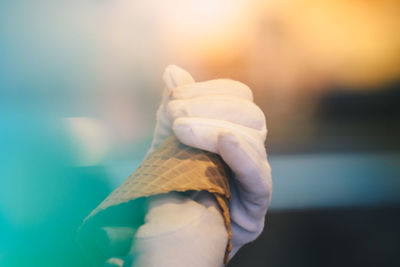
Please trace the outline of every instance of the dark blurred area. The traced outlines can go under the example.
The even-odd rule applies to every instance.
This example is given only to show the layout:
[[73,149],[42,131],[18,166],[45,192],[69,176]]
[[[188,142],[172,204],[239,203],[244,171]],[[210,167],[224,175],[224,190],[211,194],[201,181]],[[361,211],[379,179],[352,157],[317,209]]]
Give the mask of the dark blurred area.
[[399,266],[400,262],[398,258],[400,247],[399,243],[400,235],[398,228],[400,221],[400,206],[389,206],[387,207],[349,208],[326,210],[302,210],[281,212],[273,211],[268,214],[266,227],[261,237],[254,242],[245,246],[240,252],[228,265],[229,267],[240,266],[343,266]]
[[400,160],[400,4],[398,0],[367,1],[326,0],[272,1],[253,0],[153,1],[133,1],[127,0],[105,1],[80,0],[70,1],[7,1],[0,1],[0,266],[86,266],[75,242],[75,231],[86,215],[136,168],[143,158],[149,146],[163,86],[161,76],[165,65],[175,64],[187,69],[198,81],[226,77],[244,82],[252,88],[255,101],[266,114],[269,132],[266,144],[273,172],[274,190],[265,230],[260,238],[240,251],[228,266],[400,266]]
[[268,142],[269,150],[271,154],[316,153],[337,153],[360,152],[371,153],[390,152],[395,153],[400,151],[400,104],[400,82],[394,82],[389,85],[381,87],[371,91],[350,91],[344,88],[333,88],[319,98],[315,108],[312,122],[302,127],[302,120],[293,123],[299,126],[295,131],[288,132],[283,138],[281,134],[275,134],[274,129],[279,127],[279,121],[269,121],[270,131]]

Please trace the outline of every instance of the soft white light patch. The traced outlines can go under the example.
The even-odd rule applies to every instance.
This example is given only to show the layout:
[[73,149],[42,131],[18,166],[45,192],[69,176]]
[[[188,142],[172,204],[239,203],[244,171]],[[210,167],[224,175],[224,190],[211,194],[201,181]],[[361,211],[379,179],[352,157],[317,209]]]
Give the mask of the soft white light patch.
[[227,1],[229,0],[204,0],[200,1],[194,0],[186,1],[176,0],[174,1],[170,1],[168,5],[164,6],[164,15],[167,19],[167,22],[172,25],[173,28],[178,29],[183,33],[204,37],[204,35],[225,30],[227,27],[231,27],[232,22],[240,15],[241,15],[247,1],[241,0]]
[[72,117],[70,118],[66,118],[65,121],[66,126],[71,136],[77,145],[75,149],[76,153],[75,154],[76,161],[75,161],[78,166],[90,166],[99,164],[106,154],[108,150],[109,144],[107,129],[101,121],[92,118],[84,117]]

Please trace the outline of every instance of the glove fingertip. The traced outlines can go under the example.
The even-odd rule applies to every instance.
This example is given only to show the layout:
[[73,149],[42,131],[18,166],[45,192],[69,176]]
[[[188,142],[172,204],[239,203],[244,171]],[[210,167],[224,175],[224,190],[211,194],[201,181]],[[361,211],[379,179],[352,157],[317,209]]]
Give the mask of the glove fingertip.
[[200,124],[197,118],[182,117],[175,120],[172,127],[175,134],[179,141],[188,146],[204,150],[215,153],[217,153],[217,131],[210,131],[210,128],[206,127]]
[[191,139],[193,139],[194,133],[193,129],[192,128],[189,124],[185,123],[185,118],[178,118],[173,124],[172,128],[175,135],[178,139],[178,140],[186,145],[191,146],[192,144]]

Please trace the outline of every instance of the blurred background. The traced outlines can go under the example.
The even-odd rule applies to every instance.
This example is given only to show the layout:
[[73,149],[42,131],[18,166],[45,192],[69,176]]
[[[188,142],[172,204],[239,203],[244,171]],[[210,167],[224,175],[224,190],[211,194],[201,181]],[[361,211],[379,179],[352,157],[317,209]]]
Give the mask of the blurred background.
[[269,131],[266,145],[273,171],[274,192],[264,231],[260,238],[240,251],[227,266],[400,266],[400,36],[400,2],[396,0],[324,0],[268,0],[173,0],[163,1],[101,0],[39,1],[3,0],[0,4],[0,266],[85,266],[74,241],[76,229],[86,215],[138,166],[150,145],[156,111],[163,87],[161,77],[165,65],[175,64],[189,70],[198,81],[226,77],[242,81],[253,89],[255,101],[266,113]]

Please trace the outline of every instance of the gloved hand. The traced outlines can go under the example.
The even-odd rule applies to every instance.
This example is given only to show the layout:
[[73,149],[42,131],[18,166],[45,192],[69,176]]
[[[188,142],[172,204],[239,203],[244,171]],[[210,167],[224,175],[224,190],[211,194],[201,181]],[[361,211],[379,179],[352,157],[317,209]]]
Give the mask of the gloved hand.
[[[175,66],[168,66],[164,74],[165,88],[162,102],[157,113],[157,122],[152,145],[148,153],[152,153],[165,138],[174,133],[181,142],[187,145],[219,154],[235,174],[231,183],[232,199],[230,206],[232,233],[232,244],[231,259],[241,246],[255,239],[262,232],[266,211],[270,200],[272,183],[269,166],[264,145],[267,131],[263,112],[254,104],[251,90],[240,82],[224,79],[195,83],[189,73]],[[150,200],[150,207],[145,224],[137,232],[131,254],[125,262],[123,266],[136,266],[132,259],[137,258],[140,266],[152,266],[161,260],[153,258],[169,250],[173,255],[176,250],[187,248],[192,252],[183,253],[179,263],[183,260],[193,259],[202,266],[219,266],[222,262],[227,236],[226,230],[214,198],[209,194],[196,199],[183,199],[170,193],[166,197],[156,196]],[[198,246],[190,246],[194,237]],[[209,229],[214,233],[205,234],[203,229]],[[179,225],[191,230],[182,231]],[[195,249],[203,249],[207,251],[196,252]],[[214,240],[208,240],[210,236],[215,236]],[[170,266],[181,266],[171,262]],[[147,259],[155,259],[151,264]],[[173,246],[180,242],[186,243]],[[185,258],[185,254],[191,256]]]
[[173,132],[180,141],[187,145],[219,154],[235,174],[231,184],[232,198],[230,205],[232,232],[232,250],[230,257],[234,255],[240,247],[256,238],[263,231],[265,214],[270,201],[272,186],[271,173],[264,144],[267,132],[264,113],[253,103],[253,96],[251,90],[242,83],[227,79],[219,79],[196,83],[189,73],[175,66],[167,66],[164,75],[164,80],[167,86],[164,92],[162,103],[157,113],[157,124],[150,153],[167,137]]

